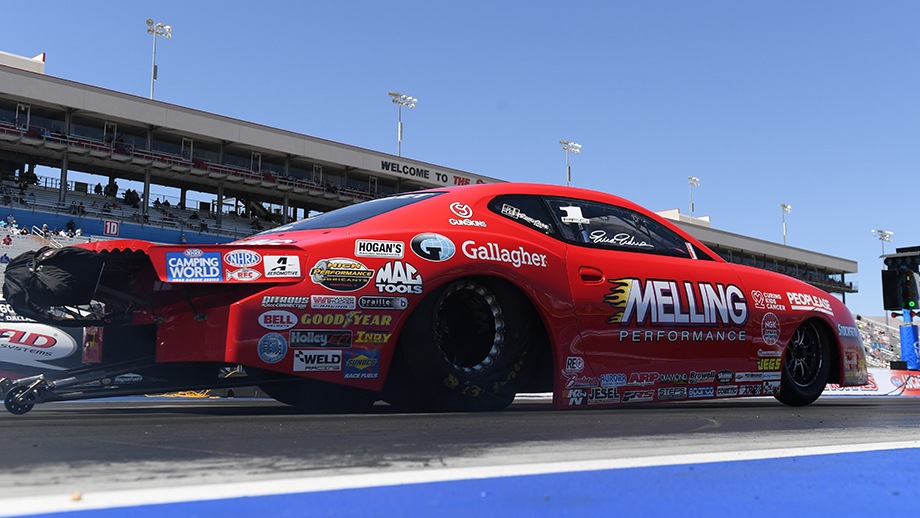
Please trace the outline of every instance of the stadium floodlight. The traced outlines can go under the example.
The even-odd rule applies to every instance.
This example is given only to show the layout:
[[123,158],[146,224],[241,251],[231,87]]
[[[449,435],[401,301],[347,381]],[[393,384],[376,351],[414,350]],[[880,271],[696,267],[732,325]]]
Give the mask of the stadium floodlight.
[[700,184],[700,178],[693,176],[688,177],[689,182],[690,196],[690,215],[691,221],[693,217],[694,206],[692,194],[693,192],[693,187],[698,187]]
[[790,204],[781,203],[782,216],[783,232],[783,242],[785,246],[787,243],[787,236],[786,229],[785,214],[791,213],[792,207]]
[[576,154],[580,153],[581,145],[572,141],[560,140],[559,142],[563,147],[563,148],[566,153],[566,185],[569,186],[571,179],[571,169],[569,163],[569,153],[573,153]]
[[152,69],[150,91],[150,99],[154,99],[154,86],[157,75],[156,52],[157,37],[161,36],[169,40],[172,36],[172,27],[161,22],[156,22],[152,19],[148,18],[146,21],[147,27],[147,33],[153,35],[153,52]]
[[398,121],[397,144],[397,156],[401,156],[402,127],[401,116],[401,108],[404,106],[410,109],[414,108],[418,101],[418,99],[410,96],[398,93],[399,92],[389,91],[388,95],[392,98],[392,102],[398,106]]
[[873,229],[871,232],[881,241],[882,255],[885,255],[885,242],[891,242],[891,237],[895,233],[890,231],[885,230]]

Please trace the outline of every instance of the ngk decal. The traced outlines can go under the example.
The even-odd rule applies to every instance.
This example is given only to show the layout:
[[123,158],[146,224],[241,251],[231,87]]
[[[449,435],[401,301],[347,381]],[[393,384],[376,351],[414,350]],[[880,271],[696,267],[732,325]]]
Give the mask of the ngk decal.
[[63,359],[69,357],[78,350],[77,344],[73,337],[59,329],[47,325],[34,323],[6,322],[0,330],[0,362],[8,363],[45,369],[62,370],[62,368],[45,363],[46,361]]
[[762,337],[765,344],[772,346],[778,342],[781,329],[780,321],[776,315],[772,313],[765,313],[761,325]]
[[387,263],[376,272],[375,283],[379,293],[420,294],[423,292],[423,280],[421,275],[415,267],[409,263],[401,261],[393,261]]

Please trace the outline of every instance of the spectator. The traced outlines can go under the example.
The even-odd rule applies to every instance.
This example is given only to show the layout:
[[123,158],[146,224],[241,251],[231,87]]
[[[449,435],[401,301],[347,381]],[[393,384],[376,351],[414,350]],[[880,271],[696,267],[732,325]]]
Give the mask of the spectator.
[[74,220],[71,218],[67,223],[65,227],[67,231],[68,232],[72,234],[75,231],[76,227]]
[[10,259],[7,253],[3,253],[1,257],[0,255],[0,264],[8,264],[10,261]]
[[2,244],[5,246],[11,246],[12,242],[12,238],[11,237],[9,233],[5,234],[2,240]]
[[102,195],[103,193],[103,188],[101,185],[101,183],[97,183],[94,189],[94,193],[97,195]]
[[41,233],[43,237],[48,237],[49,229],[48,225],[47,224],[43,224],[41,229]]

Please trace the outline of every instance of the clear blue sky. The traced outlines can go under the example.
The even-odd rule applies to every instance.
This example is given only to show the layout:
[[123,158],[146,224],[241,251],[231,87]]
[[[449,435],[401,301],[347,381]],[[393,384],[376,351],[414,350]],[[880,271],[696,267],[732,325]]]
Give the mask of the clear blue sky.
[[173,26],[173,39],[158,41],[156,98],[169,102],[375,150],[396,153],[396,110],[386,93],[391,89],[419,98],[418,107],[405,111],[402,156],[508,180],[565,183],[565,157],[560,138],[583,144],[582,154],[571,157],[574,185],[619,194],[655,210],[677,208],[689,212],[689,175],[700,177],[701,185],[694,189],[695,215],[710,215],[715,228],[782,243],[781,202],[793,205],[786,218],[790,245],[859,261],[859,293],[846,298],[854,313],[881,315],[881,243],[870,233],[873,228],[895,232],[887,247],[920,245],[914,187],[920,161],[920,3],[909,1],[651,1],[617,2],[464,1],[116,2],[46,0],[41,3],[6,2],[0,50],[28,57],[47,51],[46,74],[147,97],[149,90],[152,43],[144,22],[149,17]]

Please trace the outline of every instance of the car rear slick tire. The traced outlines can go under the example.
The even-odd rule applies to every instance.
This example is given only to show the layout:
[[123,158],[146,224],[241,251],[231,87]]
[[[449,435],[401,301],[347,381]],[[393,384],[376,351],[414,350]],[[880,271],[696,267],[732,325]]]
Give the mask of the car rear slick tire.
[[797,328],[784,351],[780,392],[775,398],[788,406],[802,406],[810,404],[820,397],[828,381],[830,370],[830,345],[826,334],[813,321],[805,321]]
[[403,356],[394,364],[404,366],[407,372],[398,373],[411,377],[417,390],[415,394],[392,398],[413,410],[454,411],[491,411],[503,409],[512,403],[517,392],[525,383],[532,368],[536,344],[542,335],[538,317],[527,299],[516,288],[504,281],[487,278],[465,278],[448,283],[427,296],[414,311],[400,337],[397,352]]

